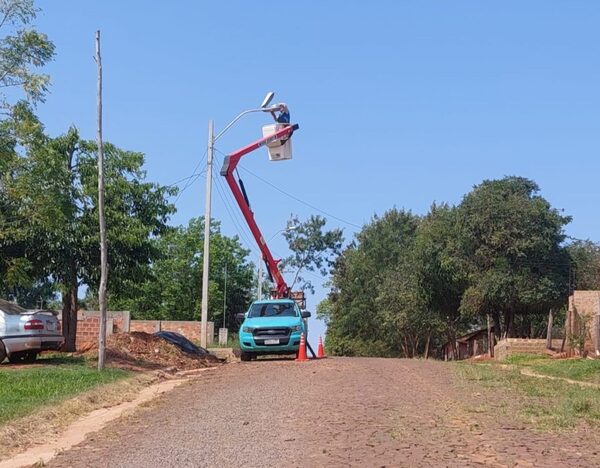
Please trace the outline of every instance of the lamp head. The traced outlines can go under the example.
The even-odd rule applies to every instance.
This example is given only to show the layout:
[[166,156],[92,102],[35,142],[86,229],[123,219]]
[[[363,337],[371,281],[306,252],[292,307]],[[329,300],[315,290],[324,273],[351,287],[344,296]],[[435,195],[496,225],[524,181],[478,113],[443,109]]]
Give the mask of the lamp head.
[[275,94],[275,93],[271,91],[269,92],[268,92],[263,100],[262,105],[261,103],[261,108],[265,108],[269,105],[273,98]]

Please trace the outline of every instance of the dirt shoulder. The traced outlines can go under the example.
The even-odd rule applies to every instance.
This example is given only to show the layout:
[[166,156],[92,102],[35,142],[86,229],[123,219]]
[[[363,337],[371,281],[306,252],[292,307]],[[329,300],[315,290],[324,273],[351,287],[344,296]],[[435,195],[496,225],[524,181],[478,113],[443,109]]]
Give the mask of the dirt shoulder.
[[560,433],[541,432],[521,416],[523,403],[519,394],[509,388],[484,386],[481,382],[463,379],[455,364],[429,361],[339,358],[300,364],[290,361],[255,362],[226,366],[188,385],[176,389],[129,417],[119,420],[71,450],[57,456],[48,466],[230,466],[235,465],[256,466],[276,464],[287,466],[473,466],[484,464],[494,466],[597,466],[600,462],[598,433],[587,429],[583,424]]

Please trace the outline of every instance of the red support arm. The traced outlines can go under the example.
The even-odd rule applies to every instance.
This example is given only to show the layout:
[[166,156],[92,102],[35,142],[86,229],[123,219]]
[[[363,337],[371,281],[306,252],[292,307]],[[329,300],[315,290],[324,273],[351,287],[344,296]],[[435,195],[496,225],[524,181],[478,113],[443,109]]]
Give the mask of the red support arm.
[[276,284],[276,298],[282,298],[289,297],[290,289],[284,279],[278,267],[279,259],[275,260],[264,240],[261,232],[254,218],[254,215],[233,175],[238,163],[243,156],[272,142],[291,137],[292,133],[300,127],[296,124],[284,128],[271,135],[256,141],[226,156],[220,174],[225,177],[228,184],[257,243],[266,264]]

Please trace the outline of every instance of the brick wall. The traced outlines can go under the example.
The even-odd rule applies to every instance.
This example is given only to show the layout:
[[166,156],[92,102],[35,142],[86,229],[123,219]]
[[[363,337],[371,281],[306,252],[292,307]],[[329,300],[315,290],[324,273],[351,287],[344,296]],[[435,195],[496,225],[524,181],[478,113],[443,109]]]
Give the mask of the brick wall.
[[[194,341],[200,341],[200,321],[169,321],[147,320],[131,320],[129,311],[109,311],[107,322],[107,335],[118,333],[134,331],[142,331],[148,333],[154,333],[161,330],[177,332]],[[78,313],[77,334],[76,339],[78,348],[84,347],[92,343],[96,343],[99,335],[100,321],[100,311],[92,311],[80,310]],[[208,345],[213,344],[214,340],[214,322],[207,322]]]
[[[546,344],[546,339],[532,339],[512,338],[508,338],[499,341],[494,347],[494,358],[498,360],[504,360],[508,357],[514,354],[545,354]],[[562,339],[554,339],[551,346],[555,349],[559,349],[562,343]]]
[[580,339],[583,339],[584,351],[593,352],[600,349],[600,291],[582,291],[576,290],[569,298],[569,311],[567,316],[566,329],[569,342],[576,342]]

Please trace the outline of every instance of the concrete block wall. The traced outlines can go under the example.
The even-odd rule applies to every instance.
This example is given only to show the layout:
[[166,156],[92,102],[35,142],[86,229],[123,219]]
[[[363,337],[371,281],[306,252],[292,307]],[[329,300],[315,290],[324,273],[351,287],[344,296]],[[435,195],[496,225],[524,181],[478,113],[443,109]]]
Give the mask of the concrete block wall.
[[[494,358],[498,360],[504,360],[514,354],[545,354],[546,346],[546,339],[532,339],[512,338],[508,338],[499,341],[494,347]],[[562,343],[562,339],[552,339],[552,347],[555,349],[559,349]]]
[[584,350],[592,352],[600,348],[600,291],[587,291],[575,290],[569,299],[569,313],[573,315],[567,326],[567,332],[568,336],[576,336],[584,333]]

